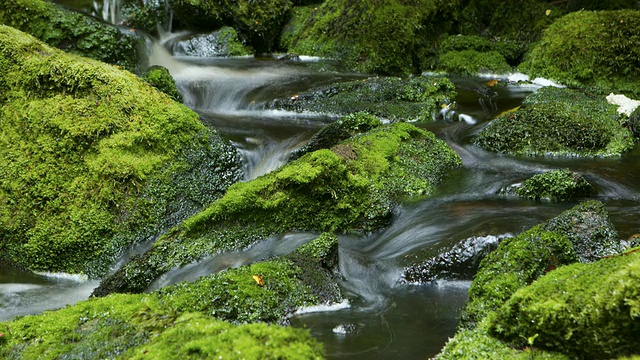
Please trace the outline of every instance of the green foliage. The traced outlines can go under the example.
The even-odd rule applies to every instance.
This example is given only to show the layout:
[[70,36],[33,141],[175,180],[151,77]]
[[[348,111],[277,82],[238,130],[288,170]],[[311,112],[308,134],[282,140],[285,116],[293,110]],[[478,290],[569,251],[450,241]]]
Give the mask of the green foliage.
[[474,75],[485,72],[496,73],[504,73],[508,72],[512,69],[506,62],[503,56],[499,53],[494,51],[486,52],[481,52],[473,50],[464,50],[460,51],[451,51],[440,54],[438,70],[444,71],[448,73],[462,75]]
[[419,0],[410,3],[396,0],[370,1],[328,0],[312,11],[308,10],[295,15],[306,16],[303,26],[297,25],[303,20],[296,16],[284,43],[289,45],[288,52],[307,55],[313,55],[339,59],[351,69],[366,73],[389,74],[406,74],[415,73],[426,65],[432,55],[435,42],[438,36],[446,32],[451,26],[460,1]]
[[536,200],[545,199],[556,201],[562,201],[573,200],[577,198],[591,196],[593,192],[592,186],[582,176],[567,169],[548,171],[534,176],[524,181],[523,185],[516,189],[516,193],[520,196]]
[[561,351],[575,358],[614,358],[625,355],[638,354],[637,344],[640,333],[640,263],[639,247],[625,253],[588,264],[576,264],[560,268],[547,274],[529,286],[518,291],[501,307],[497,310],[495,319],[490,329],[491,333],[519,347],[525,345],[522,338],[536,334],[535,347]]
[[114,26],[108,25],[86,16],[66,10],[58,6],[42,0],[16,0],[14,1],[4,1],[0,13],[0,23],[13,27],[30,34],[51,46],[57,47],[65,51],[112,64],[118,65],[130,71],[135,72],[138,64],[139,50],[143,44],[143,40],[130,33],[122,32]]
[[210,30],[216,30],[224,26],[233,27],[238,33],[240,37],[258,53],[273,51],[278,44],[277,40],[284,24],[288,18],[293,5],[290,0],[272,0],[266,1],[244,0],[224,0],[220,1],[212,0],[201,0],[197,1],[187,0],[169,0],[177,25],[191,29]]
[[540,76],[558,81],[570,86],[586,88],[604,95],[612,92],[623,93],[636,98],[640,95],[639,79],[640,75],[640,11],[622,10],[619,11],[600,11],[596,12],[582,11],[569,14],[555,22],[545,31],[544,35],[528,55],[520,68],[531,76]]
[[[319,301],[309,288],[305,286],[300,278],[301,270],[295,266],[292,262],[284,260],[274,260],[228,270],[199,279],[192,283],[181,283],[163,288],[158,291],[158,296],[164,299],[169,306],[187,311],[194,311],[204,313],[219,319],[238,323],[257,322],[286,322],[287,316],[292,314],[296,309],[305,305],[315,304]],[[263,283],[262,287],[254,277],[258,276]]]
[[8,359],[94,359],[117,358],[121,359],[156,358],[195,358],[231,355],[255,359],[302,359],[322,357],[322,346],[312,339],[307,331],[264,324],[235,325],[207,317],[202,314],[178,312],[164,303],[157,294],[140,295],[115,295],[98,299],[91,299],[57,311],[49,311],[39,315],[22,317],[6,323],[0,323],[0,332],[4,333],[5,342],[0,345],[0,358]]
[[[216,197],[232,182],[236,180],[239,166],[237,155],[226,155],[232,150],[218,136],[207,131],[200,122],[197,114],[165,96],[130,73],[102,63],[61,52],[39,42],[33,38],[10,27],[0,26],[0,100],[1,108],[0,159],[0,232],[6,252],[13,261],[32,270],[86,273],[96,276],[104,272],[115,255],[136,239],[126,234],[130,231],[145,227],[151,232],[145,236],[153,236],[163,216],[182,195],[169,198],[156,192],[166,182],[178,182],[177,177],[195,169],[217,167],[225,170],[221,176],[202,188],[206,198]],[[195,152],[212,161],[205,165],[188,157]],[[164,208],[154,201],[163,198]]]
[[503,115],[493,121],[474,139],[474,143],[488,150],[515,155],[523,155],[582,156],[586,157],[601,156],[617,156],[633,147],[633,138],[628,130],[622,126],[615,106],[607,103],[604,97],[592,97],[574,90],[551,87],[544,87],[526,98],[522,106],[517,111]]
[[150,251],[126,264],[115,274],[103,282],[99,290],[101,295],[114,291],[142,292],[156,277],[174,267],[189,263],[220,251],[240,249],[268,236],[293,231],[342,232],[369,231],[387,225],[394,207],[403,197],[431,195],[447,170],[461,166],[461,161],[457,154],[431,133],[405,123],[397,123],[376,128],[333,147],[309,153],[277,170],[249,182],[237,183],[230,187],[224,197],[211,204],[208,208],[187,220],[158,240]]
[[177,89],[175,81],[167,69],[159,65],[155,65],[150,67],[142,73],[141,77],[151,85],[162,92],[166,94],[170,97],[175,101],[182,103],[183,100],[181,95]]
[[298,94],[287,99],[280,99],[273,104],[276,108],[294,111],[309,111],[330,114],[347,115],[357,112],[365,112],[381,118],[397,121],[429,121],[434,119],[441,105],[451,103],[456,95],[455,86],[448,78],[419,76],[405,79],[393,77],[377,77],[334,84],[317,88]]

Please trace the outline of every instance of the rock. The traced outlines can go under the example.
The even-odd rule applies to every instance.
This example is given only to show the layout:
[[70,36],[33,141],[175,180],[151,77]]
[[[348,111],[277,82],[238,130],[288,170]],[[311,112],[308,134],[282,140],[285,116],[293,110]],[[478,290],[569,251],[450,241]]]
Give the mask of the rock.
[[160,91],[166,94],[170,97],[175,101],[182,103],[183,99],[182,96],[178,90],[175,81],[167,69],[158,65],[156,65],[149,68],[142,73],[141,77],[151,85]]
[[251,55],[251,50],[243,45],[238,39],[236,31],[230,27],[224,27],[216,31],[205,34],[198,34],[177,42],[172,47],[173,55],[182,56],[207,57],[219,57],[238,56]]
[[536,175],[526,180],[519,186],[515,188],[515,193],[522,197],[536,200],[567,201],[593,196],[594,190],[590,183],[581,175],[566,169],[548,171]]
[[629,130],[624,127],[614,105],[608,104],[602,97],[592,97],[575,90],[545,86],[527,97],[520,108],[515,111],[500,116],[492,121],[473,141],[477,145],[488,150],[511,155],[542,156],[567,156],[596,157],[617,156],[633,148],[633,137]]

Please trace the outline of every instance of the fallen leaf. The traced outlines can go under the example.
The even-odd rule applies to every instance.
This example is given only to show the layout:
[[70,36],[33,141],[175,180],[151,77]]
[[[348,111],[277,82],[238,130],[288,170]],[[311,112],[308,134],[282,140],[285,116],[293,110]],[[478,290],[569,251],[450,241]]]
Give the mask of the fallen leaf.
[[255,280],[258,285],[262,287],[264,285],[263,280],[260,275],[254,275],[252,276],[254,280]]
[[484,84],[490,87],[492,87],[499,83],[499,80],[495,79],[494,80],[490,80]]

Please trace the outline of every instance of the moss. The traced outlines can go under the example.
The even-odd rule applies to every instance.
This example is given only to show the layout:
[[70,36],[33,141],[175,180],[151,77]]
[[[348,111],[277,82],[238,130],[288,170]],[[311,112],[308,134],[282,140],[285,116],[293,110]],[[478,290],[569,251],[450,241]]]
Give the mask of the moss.
[[640,107],[639,107],[634,110],[629,119],[629,126],[631,131],[635,137],[636,141],[640,140]]
[[39,315],[22,317],[6,323],[0,323],[0,332],[4,333],[5,342],[0,345],[0,356],[4,359],[48,359],[109,358],[136,359],[143,356],[156,358],[195,357],[241,353],[250,358],[275,358],[300,359],[305,354],[312,358],[322,357],[322,348],[306,331],[263,324],[234,325],[195,313],[185,313],[169,307],[155,294],[141,295],[115,295],[98,299],[91,299],[57,311],[49,311]]
[[[405,74],[416,73],[428,63],[433,52],[434,44],[438,36],[446,32],[451,26],[460,1],[443,1],[421,0],[411,3],[395,0],[373,1],[329,0],[308,13],[299,14],[307,16],[302,26],[292,25],[292,34],[287,36],[288,52],[307,55],[313,55],[338,59],[354,70],[366,73],[389,74]],[[300,22],[297,16],[293,21]]]
[[[164,210],[171,211],[171,202],[180,200],[183,194],[177,194],[173,199],[151,194],[165,183],[179,182],[177,178],[197,169],[218,168],[226,170],[201,189],[207,198],[216,197],[238,177],[240,165],[237,154],[215,134],[209,132],[200,122],[197,114],[165,96],[130,73],[105,64],[56,50],[10,27],[0,26],[0,95],[2,131],[0,140],[3,151],[0,155],[0,209],[0,232],[3,238],[3,249],[17,263],[33,270],[84,273],[96,276],[106,271],[110,261],[126,246],[137,240],[128,235],[129,230],[145,227],[154,232]],[[189,158],[194,152],[205,156],[207,164]],[[153,202],[164,197],[165,209]],[[184,217],[195,210],[187,210]]]
[[160,28],[167,32],[171,27],[171,11],[166,1],[152,1],[122,0],[119,4],[123,19],[121,23],[128,27],[142,30],[147,33],[156,36],[158,35],[158,29]]
[[462,317],[462,327],[472,328],[479,322],[509,299],[517,290],[530,284],[544,274],[560,266],[580,261],[592,261],[599,256],[614,253],[622,249],[619,242],[614,239],[617,235],[609,219],[602,203],[595,201],[590,201],[578,205],[543,224],[534,227],[513,238],[506,239],[500,243],[497,250],[486,256],[480,264],[480,270],[476,275],[469,291],[469,298]]
[[514,112],[505,114],[492,121],[474,140],[475,144],[491,151],[515,155],[525,155],[582,156],[586,157],[603,156],[617,156],[633,147],[633,139],[629,130],[621,125],[621,119],[614,105],[608,104],[603,97],[592,97],[574,90],[546,87],[527,97],[520,108]]
[[143,44],[142,38],[137,37],[131,33],[123,32],[113,26],[108,25],[86,16],[66,10],[61,7],[42,0],[18,0],[5,2],[0,10],[0,24],[8,25],[30,34],[51,46],[57,47],[65,51],[120,66],[135,73],[138,63],[139,56],[138,52]]
[[613,358],[638,353],[637,345],[640,334],[640,259],[637,248],[626,253],[597,261],[589,264],[576,264],[560,268],[545,275],[530,286],[517,291],[496,313],[495,319],[490,329],[492,333],[516,346],[524,346],[522,338],[535,336],[535,346],[546,349],[559,350],[576,358]]
[[536,175],[524,181],[523,185],[516,189],[516,194],[523,197],[537,200],[544,199],[556,201],[563,201],[572,200],[582,197],[590,197],[593,193],[593,189],[590,183],[580,175],[566,169],[548,171]]
[[582,11],[569,14],[560,19],[547,29],[541,39],[528,55],[520,69],[532,76],[539,76],[555,80],[570,86],[582,87],[601,94],[607,94],[611,92],[622,93],[637,98],[640,94],[639,80],[640,76],[640,34],[640,11],[622,10],[620,11],[600,11],[596,12]]
[[172,268],[224,250],[240,249],[268,236],[292,231],[341,232],[366,231],[379,228],[387,224],[397,203],[405,196],[431,195],[447,170],[461,165],[460,157],[431,133],[404,123],[379,127],[341,143],[330,150],[326,149],[307,154],[277,170],[249,182],[237,183],[230,187],[225,196],[203,211],[187,220],[158,240],[150,251],[125,265],[113,276],[104,281],[99,290],[100,294],[116,291],[142,291],[158,276]]
[[230,26],[238,31],[239,36],[258,53],[269,52],[276,50],[278,36],[288,17],[292,6],[291,0],[274,0],[263,2],[248,0],[233,1],[229,0],[220,1],[208,0],[195,1],[185,0],[169,0],[174,16],[174,20],[179,27],[186,27],[190,29],[209,30],[216,30],[224,26]]
[[501,54],[495,51],[483,52],[472,50],[463,50],[461,51],[452,51],[446,52],[440,55],[439,60],[438,70],[453,74],[466,75],[474,75],[480,73],[504,73],[509,72],[511,68]]
[[182,103],[183,99],[176,86],[175,81],[167,69],[161,66],[156,65],[149,68],[142,73],[141,77],[151,85],[162,92],[166,94],[170,97],[175,101]]
[[223,27],[211,33],[195,35],[179,42],[173,46],[173,51],[174,55],[213,57],[226,56],[243,56],[252,54],[252,50],[241,43],[235,30],[230,27]]
[[277,100],[274,104],[276,108],[299,112],[307,111],[340,115],[344,116],[356,112],[365,112],[386,119],[404,121],[430,121],[435,118],[437,112],[442,104],[449,103],[456,97],[455,86],[449,79],[441,77],[425,77],[421,76],[406,79],[391,77],[378,77],[352,81],[325,86],[294,95],[289,98]]

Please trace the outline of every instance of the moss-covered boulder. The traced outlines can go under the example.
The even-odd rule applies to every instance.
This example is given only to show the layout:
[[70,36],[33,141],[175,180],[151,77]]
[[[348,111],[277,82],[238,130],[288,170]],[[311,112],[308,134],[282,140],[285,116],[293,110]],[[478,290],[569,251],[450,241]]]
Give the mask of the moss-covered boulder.
[[586,88],[597,93],[606,94],[611,92],[622,93],[636,98],[640,97],[640,25],[640,11],[623,10],[619,11],[582,11],[569,14],[558,20],[546,30],[541,39],[527,56],[520,69],[532,76],[549,78],[570,86]]
[[432,134],[404,122],[379,127],[330,148],[309,153],[277,170],[252,181],[234,184],[222,198],[200,213],[173,229],[157,241],[152,249],[124,265],[117,273],[103,282],[95,294],[104,294],[115,291],[142,292],[155,278],[174,267],[186,264],[221,251],[242,248],[274,234],[282,234],[289,231],[343,232],[372,230],[387,225],[396,205],[405,196],[430,195],[446,171],[461,165],[459,156]]
[[175,101],[182,103],[183,99],[176,86],[175,81],[167,69],[163,67],[158,65],[154,65],[149,68],[142,73],[141,77],[151,85],[160,91],[166,94],[170,97]]
[[[560,266],[580,261],[591,261],[597,257],[615,253],[624,248],[616,238],[617,234],[601,202],[589,201],[578,205],[544,224],[538,225],[513,238],[506,239],[500,243],[497,250],[491,253],[483,259],[469,291],[469,298],[462,316],[462,327],[473,328],[480,321],[508,300],[515,291],[530,284],[544,274]],[[592,245],[603,247],[599,252],[592,251]]]
[[593,194],[594,190],[590,183],[581,175],[566,169],[559,169],[537,174],[523,182],[522,185],[516,188],[515,193],[520,196],[531,199],[540,200],[542,199],[556,201],[567,201],[590,196]]
[[301,93],[292,95],[291,97],[274,101],[273,106],[278,109],[301,112],[305,111],[344,116],[356,112],[365,112],[381,118],[396,121],[429,121],[434,120],[441,105],[451,103],[456,95],[455,86],[448,78],[419,76],[405,79],[394,77],[374,77],[361,80],[356,80],[324,86]]
[[439,35],[447,32],[452,26],[454,14],[462,1],[444,1],[422,0],[411,2],[395,0],[373,1],[327,0],[322,5],[299,11],[298,17],[293,18],[295,22],[286,33],[287,52],[305,55],[314,55],[342,60],[351,69],[366,73],[389,74],[405,74],[415,73],[424,68],[435,52],[435,43]]
[[172,47],[172,51],[173,55],[183,56],[206,57],[218,57],[239,56],[250,55],[252,51],[241,43],[235,30],[230,27],[224,27],[220,29],[209,33],[192,35],[175,43]]
[[640,350],[637,346],[640,335],[640,256],[638,247],[625,253],[587,264],[576,264],[560,268],[547,274],[529,286],[518,291],[502,306],[498,309],[489,330],[492,334],[516,347],[523,347],[528,345],[523,339],[534,337],[533,345],[545,349],[560,351],[569,355],[573,358],[614,358],[625,355],[640,354]]
[[616,111],[617,107],[608,103],[604,97],[593,97],[577,91],[564,88],[545,87],[527,97],[520,108],[513,112],[505,114],[495,119],[474,139],[474,143],[488,150],[513,155],[606,157],[607,156],[618,156],[633,147],[633,137],[630,131],[621,124],[625,121]]
[[238,357],[257,359],[308,359],[323,358],[323,347],[312,339],[307,331],[261,323],[253,324],[235,325],[198,313],[189,313],[173,307],[156,294],[136,295],[115,294],[108,297],[88,300],[57,311],[49,311],[39,315],[22,317],[0,325],[3,340],[0,344],[0,356],[4,359],[104,359],[108,358],[133,359],[153,358],[162,359],[201,357],[207,358]]
[[455,36],[445,36],[439,44],[439,53],[438,62],[436,70],[449,73],[468,76],[480,73],[505,73],[513,70],[507,62],[506,58],[514,58],[517,51],[517,46],[504,41],[496,42],[483,37],[470,35],[457,35]]
[[236,1],[226,0],[222,1],[210,0],[193,1],[189,0],[169,0],[174,16],[174,22],[177,28],[185,27],[189,29],[208,30],[206,31],[217,30],[224,26],[234,27],[242,39],[258,53],[270,52],[275,50],[278,43],[277,40],[282,29],[289,16],[293,3],[289,0],[273,0],[265,1],[243,0]]
[[15,1],[3,1],[0,11],[0,23],[13,27],[30,34],[51,46],[59,48],[65,51],[123,67],[129,71],[136,72],[140,57],[139,50],[143,45],[142,38],[127,30],[123,31],[113,26],[100,22],[96,19],[73,12],[43,0],[17,0]]
[[[215,199],[232,183],[240,178],[241,166],[237,152],[217,135],[204,128],[197,114],[172,100],[130,73],[109,65],[54,49],[13,28],[0,25],[0,120],[2,124],[0,162],[0,253],[22,266],[38,271],[59,271],[97,275],[104,273],[116,255],[133,242],[152,238]],[[197,177],[204,174],[212,176],[204,181]]]

